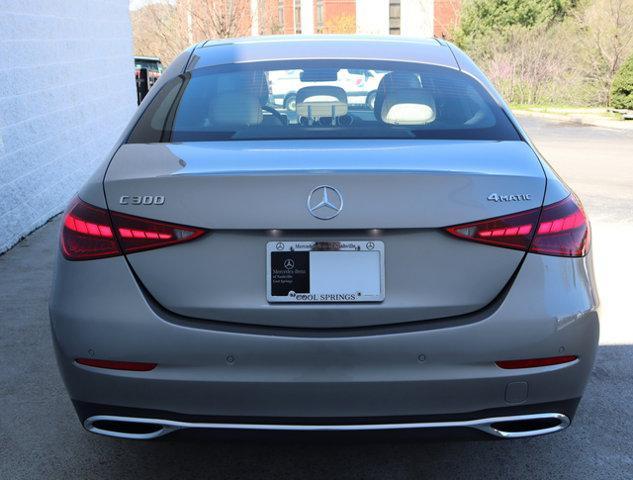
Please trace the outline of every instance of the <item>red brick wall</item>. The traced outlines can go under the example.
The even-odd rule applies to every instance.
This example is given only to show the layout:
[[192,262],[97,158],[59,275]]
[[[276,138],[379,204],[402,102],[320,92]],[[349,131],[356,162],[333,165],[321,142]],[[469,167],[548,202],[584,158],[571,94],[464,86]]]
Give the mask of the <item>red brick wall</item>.
[[294,0],[285,0],[284,9],[284,34],[295,34],[294,15]]
[[355,18],[356,12],[356,4],[355,0],[324,0],[325,16],[326,21],[339,16],[343,15],[354,16]]
[[[329,21],[343,15],[355,17],[356,11],[356,0],[324,0],[324,25]],[[289,34],[294,34],[294,0],[284,0],[284,23],[280,33]],[[313,0],[314,16],[314,32],[318,33],[317,16],[317,9],[316,0]],[[267,4],[267,8],[274,11],[277,16],[277,0],[268,0]]]
[[439,37],[448,38],[452,29],[456,26],[459,21],[459,17],[461,9],[461,0],[435,0],[434,11],[434,36]]
[[[459,16],[462,4],[462,0],[435,0],[434,10],[435,14],[434,25],[434,35],[438,37],[449,37],[451,29],[459,22]],[[355,18],[356,14],[356,0],[324,0],[324,25],[340,16],[351,16]],[[283,26],[279,25],[281,31],[278,33],[290,34],[294,34],[294,0],[284,0],[284,22]],[[277,0],[267,0],[266,4],[268,8],[272,10],[271,16],[277,17]],[[313,0],[314,10],[314,32],[318,32],[316,2],[316,0]]]
[[[335,23],[337,18],[344,16],[352,18],[355,23],[356,15],[356,0],[324,0],[324,27],[329,23]],[[316,1],[315,1],[315,33],[317,30]]]

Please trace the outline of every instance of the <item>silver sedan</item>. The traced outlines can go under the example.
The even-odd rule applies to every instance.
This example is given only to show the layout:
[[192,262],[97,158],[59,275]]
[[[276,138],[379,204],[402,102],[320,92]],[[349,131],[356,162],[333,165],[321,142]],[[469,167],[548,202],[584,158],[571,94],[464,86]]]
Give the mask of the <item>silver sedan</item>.
[[[428,430],[510,438],[546,434],[569,426],[592,368],[598,340],[598,304],[591,259],[589,223],[578,199],[541,157],[489,81],[463,52],[445,41],[342,37],[268,38],[200,43],[181,54],[153,87],[110,155],[79,192],[65,213],[49,312],[59,366],[81,422],[91,432],[122,438],[151,439],[182,429],[292,431]],[[360,87],[349,83],[349,71],[362,81],[380,72],[379,84],[363,94],[373,102],[350,102]],[[274,84],[287,71],[297,72],[296,82]],[[275,99],[294,94],[292,110]]]

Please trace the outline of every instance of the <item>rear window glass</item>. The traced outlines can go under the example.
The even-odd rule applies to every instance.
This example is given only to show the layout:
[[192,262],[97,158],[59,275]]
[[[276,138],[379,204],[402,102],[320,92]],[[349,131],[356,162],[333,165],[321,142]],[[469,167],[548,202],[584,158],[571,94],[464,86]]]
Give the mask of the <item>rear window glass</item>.
[[398,62],[305,60],[301,61],[266,62],[229,65],[199,69],[187,74],[183,91],[174,110],[155,107],[154,112],[170,110],[176,112],[165,124],[161,141],[182,142],[224,140],[342,138],[400,138],[423,139],[519,140],[519,135],[503,111],[477,81],[462,72],[446,67]]

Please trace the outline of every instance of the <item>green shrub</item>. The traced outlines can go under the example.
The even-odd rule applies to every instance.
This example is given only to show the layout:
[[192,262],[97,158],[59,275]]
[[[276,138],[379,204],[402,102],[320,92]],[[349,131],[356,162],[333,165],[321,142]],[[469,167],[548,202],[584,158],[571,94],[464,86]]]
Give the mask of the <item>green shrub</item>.
[[576,7],[578,0],[468,0],[463,3],[460,26],[453,34],[455,42],[463,48],[468,49],[471,42],[483,38],[489,40],[492,33],[499,34],[504,34],[507,29],[513,27],[525,27],[530,28],[540,26],[546,26],[561,21]]
[[614,108],[623,109],[629,109],[633,110],[633,55],[620,67],[613,80],[611,91],[610,106]]

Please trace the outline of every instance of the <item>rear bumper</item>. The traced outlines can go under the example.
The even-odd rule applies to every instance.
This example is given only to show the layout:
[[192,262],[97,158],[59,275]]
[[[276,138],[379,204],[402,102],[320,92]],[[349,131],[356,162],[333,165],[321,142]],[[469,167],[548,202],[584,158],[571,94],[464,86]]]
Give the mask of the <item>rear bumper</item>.
[[[510,290],[496,307],[471,318],[407,327],[336,333],[301,333],[233,326],[224,328],[202,321],[191,321],[162,314],[150,305],[121,257],[89,262],[60,261],[51,302],[51,321],[59,366],[72,399],[79,405],[117,406],[94,410],[102,416],[115,408],[150,410],[150,418],[173,420],[181,415],[199,418],[231,419],[238,423],[250,423],[243,419],[277,419],[277,423],[296,418],[295,424],[313,424],[324,419],[337,424],[355,424],[360,417],[367,425],[384,424],[383,418],[410,418],[419,423],[444,416],[454,421],[488,418],[488,413],[473,415],[463,412],[491,412],[510,407],[518,414],[533,412],[532,407],[581,398],[592,367],[598,340],[598,313],[590,260],[528,255]],[[148,372],[129,372],[100,369],[77,364],[74,359],[83,357],[158,363],[158,368]],[[494,361],[557,356],[562,354],[578,356],[576,361],[563,365],[517,370],[502,370]],[[536,413],[563,413],[571,419],[573,411],[549,411],[538,408]],[[83,422],[89,418],[79,410]]]

